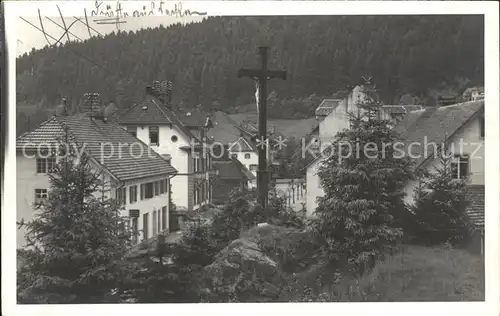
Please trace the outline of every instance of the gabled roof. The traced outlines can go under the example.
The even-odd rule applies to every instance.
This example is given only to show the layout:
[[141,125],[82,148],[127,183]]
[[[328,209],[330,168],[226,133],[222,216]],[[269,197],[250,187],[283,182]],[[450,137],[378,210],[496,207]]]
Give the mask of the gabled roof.
[[146,95],[141,101],[129,108],[119,115],[119,119],[120,123],[125,124],[172,124],[174,123],[171,117],[171,113],[168,113],[166,108],[155,97],[150,95]]
[[195,109],[193,110],[183,110],[185,111],[177,110],[172,110],[180,121],[186,126],[193,127],[203,127],[206,121],[206,116],[209,114]]
[[234,152],[255,152],[258,150],[257,149],[253,143],[243,137],[241,137],[229,147],[229,151]]
[[172,124],[178,126],[187,137],[191,139],[198,139],[189,130],[176,114],[174,110],[169,108],[162,103],[159,99],[154,96],[147,94],[142,101],[138,103],[121,113],[120,113],[118,121],[124,125],[130,125]]
[[[413,146],[407,150],[411,150],[412,157],[419,157],[415,159],[415,168],[420,167],[427,159],[433,155],[432,151],[432,146],[428,146],[426,158],[424,149],[426,144],[435,143],[439,146],[445,141],[445,137],[450,138],[457,132],[473,117],[479,112],[484,110],[484,100],[474,101],[447,106],[427,108],[416,111],[408,112],[401,121],[397,123],[394,129],[403,137],[408,144],[414,143],[421,144],[421,146]],[[321,157],[329,155],[327,151],[314,157],[306,152],[306,169]],[[328,146],[325,150],[329,150]]]
[[448,106],[427,108],[424,110],[414,111],[409,113],[395,126],[395,130],[401,134],[406,140],[408,144],[413,143],[421,144],[421,146],[414,146],[410,147],[413,157],[420,157],[415,160],[417,168],[423,164],[427,159],[433,155],[432,151],[432,146],[429,146],[427,158],[424,156],[425,144],[433,142],[440,146],[445,140],[445,138],[450,138],[458,131],[477,113],[484,110],[484,99],[478,101],[466,102]]
[[255,177],[247,168],[236,159],[233,158],[229,160],[223,161],[213,161],[214,166],[219,172],[219,178],[222,179],[232,180],[237,179],[242,179],[245,181],[253,180]]
[[16,143],[16,149],[37,149],[40,144],[46,143],[53,146],[58,144],[58,138],[64,135],[63,125],[67,127],[69,132],[77,144],[85,146],[84,150],[105,170],[118,180],[123,181],[161,175],[171,175],[177,172],[169,163],[145,144],[131,135],[121,127],[112,122],[105,123],[100,120],[91,118],[83,114],[72,116],[52,117],[34,130],[18,137]]
[[485,217],[484,213],[485,207],[484,193],[485,188],[484,185],[468,185],[467,188],[467,199],[470,203],[467,208],[466,212],[469,217],[474,225],[480,229],[484,229],[484,221]]
[[318,107],[315,112],[316,117],[317,116],[326,116],[333,112],[343,100],[341,99],[324,99],[320,105]]

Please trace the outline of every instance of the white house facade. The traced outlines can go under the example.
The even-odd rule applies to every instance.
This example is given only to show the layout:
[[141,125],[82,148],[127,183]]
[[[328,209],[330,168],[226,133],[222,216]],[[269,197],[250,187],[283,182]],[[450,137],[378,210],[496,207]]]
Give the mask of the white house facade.
[[[484,207],[485,163],[484,137],[485,133],[484,99],[413,112],[409,114],[395,128],[407,139],[409,144],[415,144],[407,152],[415,158],[416,168],[434,172],[436,167],[441,167],[440,158],[435,152],[435,147],[445,146],[451,156],[451,169],[453,177],[459,179],[466,178],[468,186],[467,195],[469,203],[467,213],[474,227],[473,241],[475,250],[484,251]],[[414,204],[414,191],[419,185],[419,181],[409,181],[404,188],[405,195],[405,202],[409,205]]]
[[[231,157],[236,159],[243,165],[256,177],[258,166],[258,154],[256,149],[254,145],[250,141],[243,137],[241,137],[229,146],[228,150]],[[254,178],[248,182],[248,188],[251,189],[256,187],[256,178]]]
[[192,128],[185,125],[179,118],[170,105],[165,103],[160,94],[148,88],[145,98],[122,115],[119,120],[121,125],[131,134],[150,146],[152,150],[169,160],[172,165],[177,171],[177,175],[172,181],[172,200],[178,210],[191,210],[196,209],[210,201],[212,195],[213,171],[210,147],[203,135],[203,126]]
[[[91,169],[102,174],[103,187],[93,195],[97,197],[115,198],[123,205],[122,216],[129,216],[129,225],[136,232],[133,242],[137,243],[170,230],[170,215],[169,200],[170,182],[177,172],[170,163],[155,153],[149,153],[146,145],[130,135],[117,125],[96,117],[86,111],[85,115],[54,117],[43,123],[33,131],[22,135],[16,140],[17,158],[17,222],[26,222],[32,220],[34,215],[33,202],[47,199],[50,192],[49,174],[57,162],[57,158],[49,156],[47,151],[58,148],[58,138],[64,134],[63,126],[67,127],[69,132],[79,144],[83,144],[84,153],[89,154]],[[22,247],[25,243],[25,229],[19,229],[17,235],[17,246]]]

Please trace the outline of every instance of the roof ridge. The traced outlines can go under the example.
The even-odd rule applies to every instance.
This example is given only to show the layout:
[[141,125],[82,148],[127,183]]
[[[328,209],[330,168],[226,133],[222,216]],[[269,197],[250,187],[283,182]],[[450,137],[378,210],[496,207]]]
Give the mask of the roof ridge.
[[[186,127],[184,124],[178,117],[173,110],[168,110],[172,116],[171,117],[166,113],[167,109],[163,106],[158,104],[156,101],[154,97],[152,97],[151,101],[155,104],[171,123],[174,124],[178,125],[179,127],[186,135],[187,136],[191,138],[197,139]],[[173,122],[172,119],[173,118],[178,122]]]
[[164,114],[167,119],[171,121],[170,117],[169,117],[165,111],[165,110],[164,106],[161,105],[156,102],[155,98],[151,96],[151,99],[152,103],[156,105],[160,111],[161,112]]

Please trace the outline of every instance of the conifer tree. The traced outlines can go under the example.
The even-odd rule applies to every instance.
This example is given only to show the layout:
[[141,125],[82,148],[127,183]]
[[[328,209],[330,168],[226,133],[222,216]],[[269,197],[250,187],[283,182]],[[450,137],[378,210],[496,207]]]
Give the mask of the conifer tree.
[[318,198],[318,207],[315,212],[316,217],[312,222],[312,226],[324,244],[324,249],[329,256],[332,263],[356,273],[360,273],[399,241],[403,231],[395,225],[394,217],[404,210],[402,187],[412,176],[410,159],[395,149],[396,143],[401,142],[399,135],[392,130],[390,122],[376,118],[373,114],[376,107],[365,104],[374,101],[369,99],[363,104],[358,104],[360,111],[350,115],[351,128],[338,132],[331,146],[323,153],[324,159],[318,173],[325,195]]
[[415,189],[414,196],[415,203],[412,208],[415,224],[413,232],[414,242],[430,245],[441,244],[446,242],[456,245],[467,240],[470,235],[471,224],[466,213],[466,209],[468,202],[466,198],[467,180],[467,175],[460,179],[455,178],[452,162],[453,158],[448,148],[444,146],[438,150],[439,164],[434,171],[424,172],[421,173],[419,186]]
[[120,276],[119,261],[125,253],[129,245],[130,236],[126,230],[126,220],[120,214],[120,207],[115,200],[100,196],[103,184],[100,178],[100,174],[93,171],[89,163],[89,158],[85,153],[79,157],[78,146],[69,133],[67,129],[60,142],[59,150],[51,153],[58,161],[49,174],[50,187],[47,201],[34,204],[34,219],[22,225],[26,227],[26,246],[17,253],[26,263],[18,272],[18,302],[23,303],[82,303],[113,302],[115,299],[112,292]]

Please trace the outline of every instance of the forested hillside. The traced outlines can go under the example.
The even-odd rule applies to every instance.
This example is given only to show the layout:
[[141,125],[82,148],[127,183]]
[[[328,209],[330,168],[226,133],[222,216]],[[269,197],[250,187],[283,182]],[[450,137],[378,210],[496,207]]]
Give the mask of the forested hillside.
[[65,96],[72,109],[78,108],[80,99],[85,92],[99,92],[105,103],[113,102],[120,108],[127,107],[144,94],[144,86],[155,79],[170,79],[174,84],[173,100],[178,106],[191,107],[201,104],[204,109],[231,112],[238,106],[253,103],[254,85],[249,79],[236,79],[238,68],[258,65],[256,46],[267,44],[270,48],[269,67],[286,69],[288,73],[287,81],[273,80],[269,86],[269,92],[274,91],[270,114],[276,118],[306,117],[311,115],[316,102],[306,102],[316,98],[310,95],[329,96],[351,84],[358,83],[361,76],[368,74],[372,76],[385,103],[396,102],[401,95],[408,93],[424,95],[431,89],[458,78],[479,85],[483,83],[483,57],[484,45],[482,16],[330,16],[300,17],[224,17],[208,18],[201,23],[146,29],[137,32],[110,34],[103,38],[92,38],[84,42],[72,42],[59,47],[47,48],[24,55],[17,60],[18,125],[26,126],[28,117],[32,117],[31,122],[41,118]]

